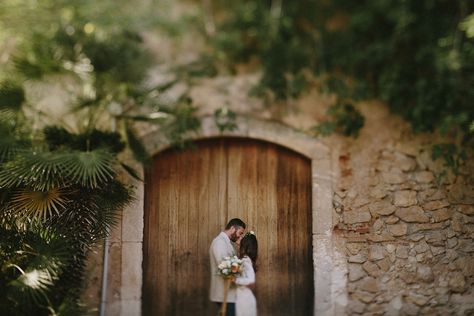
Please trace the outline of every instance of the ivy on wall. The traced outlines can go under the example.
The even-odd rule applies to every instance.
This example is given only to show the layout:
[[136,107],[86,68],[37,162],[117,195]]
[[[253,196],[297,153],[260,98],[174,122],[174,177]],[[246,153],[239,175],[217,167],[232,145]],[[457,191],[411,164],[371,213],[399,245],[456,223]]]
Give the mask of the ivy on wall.
[[[294,1],[233,1],[233,10],[225,10],[222,28],[217,27],[219,37],[226,38],[225,46],[216,41],[215,48],[219,55],[226,55],[231,64],[254,57],[260,60],[263,72],[258,92],[269,92],[274,100],[282,100],[298,96],[306,88],[304,70],[309,70],[325,83],[321,86],[327,91],[335,92],[340,101],[378,98],[386,102],[394,113],[398,113],[410,122],[414,131],[437,131],[450,143],[458,147],[454,152],[463,153],[463,148],[472,147],[474,115],[474,3],[463,0],[383,1],[371,0],[358,1],[342,0],[320,1],[314,0]],[[361,128],[359,115],[352,115],[356,108],[335,106],[328,112],[328,120],[315,128],[316,132],[345,131],[342,124],[352,117],[353,121],[349,125]],[[452,165],[446,151],[435,150],[433,157],[443,157],[448,165]]]

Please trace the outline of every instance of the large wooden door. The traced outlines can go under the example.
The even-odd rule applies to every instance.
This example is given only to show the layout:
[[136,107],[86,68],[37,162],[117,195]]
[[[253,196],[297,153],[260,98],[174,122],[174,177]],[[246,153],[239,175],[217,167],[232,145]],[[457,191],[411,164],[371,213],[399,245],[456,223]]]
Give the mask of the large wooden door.
[[167,150],[157,155],[146,177],[144,251],[143,298],[143,315],[216,315],[217,309],[208,299],[210,273],[208,249],[211,241],[223,228],[230,218],[239,217],[247,223],[248,229],[256,232],[259,245],[259,251],[256,292],[259,315],[312,315],[313,305],[313,272],[311,244],[311,176],[309,160],[292,151],[269,143],[246,139],[224,138],[196,142],[195,147],[183,151]]

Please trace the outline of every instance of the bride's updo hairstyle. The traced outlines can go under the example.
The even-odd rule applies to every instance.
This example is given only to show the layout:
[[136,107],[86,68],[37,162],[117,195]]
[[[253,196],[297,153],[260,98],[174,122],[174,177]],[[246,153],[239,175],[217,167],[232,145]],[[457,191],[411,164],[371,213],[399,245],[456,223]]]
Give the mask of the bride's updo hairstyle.
[[254,232],[247,232],[240,242],[240,258],[247,256],[251,259],[253,266],[254,270],[257,271],[257,267],[256,263],[258,255],[258,243]]

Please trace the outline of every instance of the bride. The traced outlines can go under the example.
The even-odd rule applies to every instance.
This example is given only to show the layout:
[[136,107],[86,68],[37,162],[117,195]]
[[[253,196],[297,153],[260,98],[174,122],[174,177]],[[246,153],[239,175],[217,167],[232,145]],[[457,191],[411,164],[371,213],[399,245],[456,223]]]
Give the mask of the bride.
[[235,279],[235,282],[238,286],[236,292],[236,303],[235,301],[236,316],[256,316],[257,314],[256,299],[252,291],[248,286],[255,284],[255,276],[258,245],[255,234],[252,231],[248,233],[241,239],[240,244],[239,256],[242,260],[242,266],[243,270],[242,274]]

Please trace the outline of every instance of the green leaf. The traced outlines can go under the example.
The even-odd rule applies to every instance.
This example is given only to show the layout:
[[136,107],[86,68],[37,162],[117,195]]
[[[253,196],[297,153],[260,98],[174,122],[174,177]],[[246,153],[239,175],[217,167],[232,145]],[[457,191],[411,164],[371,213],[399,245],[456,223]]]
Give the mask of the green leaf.
[[0,187],[5,188],[12,188],[26,186],[38,191],[47,191],[54,188],[67,186],[69,184],[76,184],[88,187],[96,187],[101,184],[111,180],[115,177],[115,158],[109,151],[102,149],[92,150],[94,151],[48,152],[38,152],[26,153],[19,156],[15,160],[7,162],[0,171]]
[[133,168],[126,164],[122,162],[120,162],[120,164],[124,169],[127,173],[135,179],[143,182],[143,180],[140,176],[138,172]]
[[4,82],[0,83],[0,108],[8,108],[17,111],[20,109],[25,100],[25,93],[23,87],[19,84],[9,81]]
[[324,121],[314,127],[313,129],[316,134],[316,135],[327,136],[331,135],[335,130],[336,129],[336,125],[334,122],[328,121]]
[[350,136],[357,137],[359,130],[363,127],[364,123],[364,118],[360,112],[350,103],[338,103],[328,108],[327,112],[329,119],[325,121],[314,127],[314,131],[318,134],[323,136],[327,136],[334,132],[340,133],[346,136]]
[[223,108],[217,109],[214,113],[214,119],[215,123],[219,129],[220,132],[227,131],[225,130],[231,131],[235,130],[237,128],[236,119],[236,113],[230,110],[226,107],[221,107]]
[[133,130],[127,125],[126,130],[126,132],[128,143],[134,157],[137,161],[142,163],[146,165],[149,164],[151,158],[147,152],[144,146],[136,136]]
[[46,220],[54,215],[59,213],[66,208],[67,201],[62,190],[55,188],[45,191],[38,191],[27,189],[22,189],[15,193],[12,198],[9,207],[13,209],[15,213],[19,214],[23,217],[30,218],[34,218],[40,220]]
[[42,191],[46,191],[56,187],[64,186],[66,171],[64,167],[65,157],[64,153],[42,152],[24,152],[15,159],[4,164],[0,172],[0,188],[12,188],[24,186],[28,186],[35,190]]
[[64,155],[64,160],[61,162],[66,171],[68,181],[80,185],[94,188],[113,179],[116,173],[114,168],[115,164],[115,157],[108,151],[101,149],[83,152],[70,152]]
[[432,159],[435,160],[442,158],[444,161],[444,166],[452,170],[454,174],[458,174],[459,168],[463,162],[467,159],[465,150],[464,150],[453,143],[439,143],[441,144],[436,144],[432,146]]

